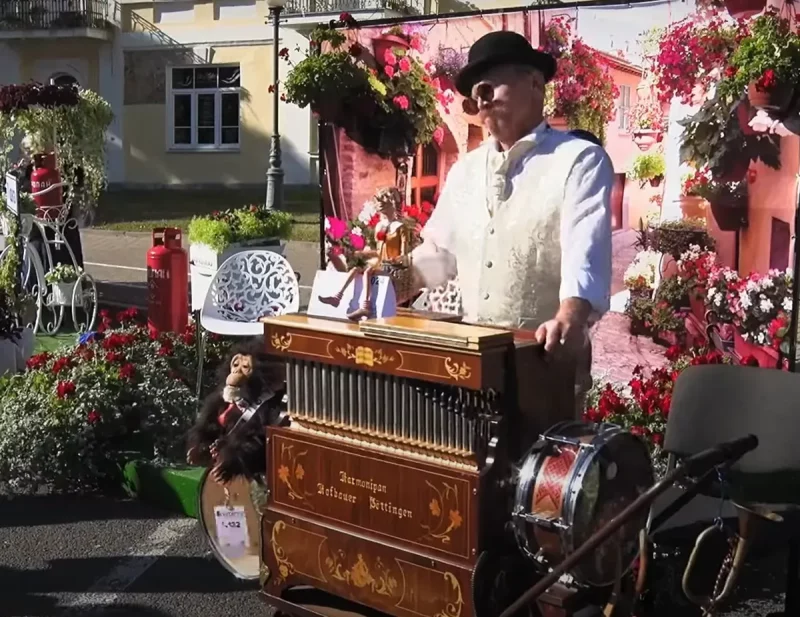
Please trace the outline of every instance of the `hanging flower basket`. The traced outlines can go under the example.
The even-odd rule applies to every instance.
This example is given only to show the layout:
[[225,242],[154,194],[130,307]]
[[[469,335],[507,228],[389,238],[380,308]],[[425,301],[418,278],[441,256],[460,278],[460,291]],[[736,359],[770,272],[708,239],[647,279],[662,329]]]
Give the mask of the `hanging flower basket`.
[[724,0],[724,5],[733,18],[744,18],[749,17],[758,13],[764,9],[767,3],[766,0]]
[[688,196],[684,195],[678,198],[679,205],[685,218],[705,218],[706,202],[703,198],[695,196]]
[[760,90],[756,87],[755,82],[749,84],[747,93],[750,105],[755,108],[764,110],[782,112],[786,110],[790,105],[793,93],[793,89],[792,85],[786,84],[779,84],[768,90]]
[[645,151],[658,142],[659,135],[659,131],[651,129],[638,129],[633,132],[633,140],[634,142],[640,150]]
[[664,178],[664,176],[662,175],[658,175],[650,179],[649,182],[652,187],[656,188],[660,186]]
[[715,220],[721,231],[737,231],[748,226],[748,203],[746,198],[742,199],[730,194],[724,194],[709,199],[710,210]]
[[372,39],[373,54],[378,65],[382,67],[386,64],[385,60],[386,52],[394,48],[400,48],[406,50],[410,48],[410,44],[408,40],[400,36],[391,34],[384,34]]

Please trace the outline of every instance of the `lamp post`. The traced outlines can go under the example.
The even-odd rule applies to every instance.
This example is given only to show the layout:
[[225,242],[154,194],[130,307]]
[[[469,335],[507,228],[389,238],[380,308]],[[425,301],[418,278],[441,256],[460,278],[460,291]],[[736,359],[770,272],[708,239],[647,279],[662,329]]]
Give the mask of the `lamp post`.
[[279,127],[279,103],[280,99],[279,86],[279,18],[286,0],[266,0],[273,26],[273,126],[270,151],[269,166],[267,173],[266,208],[270,210],[281,210],[283,206],[283,186],[284,172],[282,168],[280,136]]

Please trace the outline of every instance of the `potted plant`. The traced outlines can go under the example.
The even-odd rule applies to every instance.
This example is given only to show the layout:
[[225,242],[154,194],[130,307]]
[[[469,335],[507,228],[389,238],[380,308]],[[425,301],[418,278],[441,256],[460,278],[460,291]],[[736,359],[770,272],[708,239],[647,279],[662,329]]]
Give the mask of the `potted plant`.
[[775,9],[770,9],[747,23],[747,32],[732,55],[728,66],[718,88],[722,95],[737,100],[746,90],[752,107],[780,112],[786,110],[791,102],[794,90],[800,78],[800,36],[793,31],[790,21],[781,17]]
[[656,143],[661,141],[664,129],[664,114],[661,101],[647,93],[643,93],[631,110],[628,116],[634,143],[644,152]]
[[742,105],[741,96],[731,100],[717,91],[713,97],[704,103],[695,114],[679,122],[683,129],[681,140],[680,155],[681,162],[688,164],[697,169],[706,168],[716,178],[721,181],[738,181],[744,178],[752,161],[759,161],[774,169],[780,169],[780,142],[777,136],[744,131],[736,110]]
[[767,0],[721,0],[721,3],[725,6],[732,17],[739,19],[750,17],[762,11],[766,7]]
[[421,49],[421,42],[418,35],[411,35],[400,26],[394,26],[384,30],[379,36],[372,38],[373,51],[375,59],[379,66],[383,66],[386,64],[387,52],[392,54],[397,50],[404,51],[410,49],[413,43],[415,49]]
[[625,287],[629,290],[631,298],[639,297],[652,298],[657,273],[659,269],[661,254],[654,251],[647,250],[643,250],[636,254],[634,259],[625,271],[623,280]]
[[572,33],[572,19],[560,16],[551,19],[546,29],[545,50],[557,58],[557,70],[553,80],[546,86],[544,111],[550,125],[559,128],[564,124],[571,129],[583,129],[591,132],[604,142],[608,122],[614,118],[618,89],[610,75],[608,63],[602,56]]
[[740,285],[740,278],[738,272],[729,268],[715,265],[710,270],[705,284],[706,292],[703,298],[706,320],[710,324],[715,324],[720,339],[724,346],[734,348],[735,316],[733,310],[733,306],[737,298]]
[[194,217],[189,225],[188,232],[190,244],[189,252],[192,295],[192,310],[198,310],[202,307],[211,279],[225,260],[239,252],[256,249],[270,250],[283,254],[285,250],[285,242],[290,237],[293,221],[290,213],[268,209],[264,206],[252,205],[247,207],[214,212],[207,216]]
[[688,172],[682,176],[681,194],[678,200],[682,213],[685,217],[698,220],[705,219],[705,211],[708,203],[698,194],[698,190],[694,181],[695,172]]
[[777,367],[778,355],[771,346],[770,325],[783,313],[790,313],[792,306],[792,274],[788,271],[772,271],[766,274],[755,273],[746,278],[741,279],[732,293],[731,306],[736,325],[735,342],[735,350],[740,356],[753,355],[758,359],[761,366],[768,367]]
[[675,310],[668,301],[656,299],[653,304],[651,315],[650,329],[653,334],[653,341],[668,346],[681,345],[685,336],[686,331],[684,314]]
[[640,187],[644,187],[645,183],[649,182],[651,186],[658,187],[661,183],[664,177],[666,166],[663,154],[659,153],[646,153],[637,155],[632,164],[631,168],[627,174],[629,178],[639,181]]
[[708,281],[711,273],[719,269],[716,260],[716,254],[697,245],[690,245],[687,250],[683,252],[677,262],[678,273],[687,283],[689,290],[689,302],[691,311],[700,323],[705,321],[706,306],[705,301],[707,295]]
[[707,168],[698,171],[686,181],[685,190],[690,193],[706,200],[709,204],[712,213],[721,231],[736,231],[748,225],[748,182],[744,180],[733,182],[724,182],[715,179]]
[[45,275],[45,279],[46,283],[52,286],[52,300],[55,305],[60,306],[72,306],[74,296],[75,306],[82,306],[83,300],[81,294],[74,295],[75,285],[81,273],[72,265],[58,264],[49,270]]
[[324,27],[318,27],[316,36],[328,44],[326,52],[311,54],[295,65],[286,57],[291,67],[284,85],[284,99],[301,107],[310,106],[323,122],[329,122],[346,130],[349,136],[367,151],[396,162],[407,158],[414,147],[435,141],[441,144],[445,134],[437,106],[448,101],[448,94],[441,91],[439,80],[432,79],[417,56],[416,48],[422,48],[423,42],[419,35],[409,35],[410,49],[392,46],[385,50],[381,67],[377,70],[368,63],[364,47],[355,41],[345,50],[346,37],[340,32],[332,33]]
[[661,253],[670,255],[677,261],[688,250],[693,246],[697,246],[704,250],[713,249],[714,243],[707,231],[704,219],[689,218],[679,220],[663,221],[653,228],[653,249]]
[[637,336],[649,335],[651,331],[652,317],[655,304],[651,298],[641,296],[637,297],[631,296],[626,304],[625,313],[630,319],[630,334]]
[[690,282],[679,274],[674,276],[665,277],[661,279],[655,294],[655,300],[658,302],[665,302],[675,311],[677,311],[690,308],[689,300],[690,290]]
[[722,13],[705,11],[694,14],[667,27],[661,32],[652,68],[655,83],[661,102],[668,103],[676,96],[683,104],[691,104],[698,90],[705,92],[716,82],[720,73],[727,65],[729,58],[736,48],[741,26]]
[[447,89],[454,90],[455,77],[462,68],[466,65],[467,61],[466,55],[462,52],[453,48],[440,45],[436,54],[432,59],[429,66],[426,67],[432,77],[441,79],[447,87]]

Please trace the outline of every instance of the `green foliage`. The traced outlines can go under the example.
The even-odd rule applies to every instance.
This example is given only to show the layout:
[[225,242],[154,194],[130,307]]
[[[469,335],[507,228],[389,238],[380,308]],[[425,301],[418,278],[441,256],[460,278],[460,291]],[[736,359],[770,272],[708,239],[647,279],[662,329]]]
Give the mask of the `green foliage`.
[[344,51],[331,52],[308,56],[292,68],[283,86],[286,100],[303,108],[310,106],[312,110],[321,115],[324,120],[336,123],[349,108],[361,99],[374,96],[368,73],[352,61],[350,54]]
[[664,221],[652,229],[652,249],[662,253],[672,255],[676,260],[693,245],[699,246],[701,250],[714,250],[714,240],[708,233],[704,221],[700,219],[681,219],[673,221]]
[[663,154],[657,153],[646,153],[638,155],[634,160],[630,170],[627,175],[632,179],[639,180],[642,185],[647,181],[656,178],[664,176],[666,166]]
[[730,59],[728,72],[718,86],[720,95],[731,100],[737,100],[752,82],[757,82],[765,92],[777,86],[795,86],[800,80],[800,36],[793,32],[790,21],[781,17],[773,8],[751,20],[748,24],[748,34],[739,43]]
[[209,216],[194,217],[189,225],[189,241],[194,244],[205,244],[218,253],[223,252],[227,246],[233,243],[250,241],[262,239],[287,239],[291,234],[293,222],[291,214],[286,212],[267,210],[264,206],[255,206],[213,213]]
[[233,230],[228,222],[221,220],[215,220],[204,217],[194,217],[189,226],[189,239],[192,244],[203,244],[208,246],[218,253],[221,253],[227,246],[233,242]]
[[58,264],[49,270],[45,275],[45,281],[50,284],[75,282],[80,274],[72,265]]
[[671,309],[676,310],[688,306],[690,289],[688,280],[680,276],[671,276],[661,280],[657,289],[655,298],[657,303],[663,302],[667,304]]
[[[137,324],[131,311],[125,311],[119,317],[124,323],[112,325],[108,315],[102,315],[103,333],[85,337],[80,344],[57,352],[40,354],[31,358],[24,373],[0,379],[0,484],[13,493],[31,493],[43,488],[55,491],[90,491],[104,488],[118,481],[121,467],[132,455],[161,465],[183,462],[185,435],[196,415],[197,403],[194,391],[197,366],[193,325],[180,335],[166,334],[154,340],[149,335],[146,327]],[[206,363],[209,371],[215,371],[228,346],[215,340],[207,351]]]
[[634,325],[648,330],[650,329],[655,302],[651,298],[640,295],[631,295],[625,309],[625,314],[629,316]]
[[718,90],[714,97],[703,103],[697,113],[679,122],[684,129],[680,151],[681,162],[690,164],[697,169],[706,168],[715,176],[722,177],[745,159],[762,162],[773,169],[780,169],[780,140],[778,136],[765,134],[745,135],[741,127],[737,110],[738,106],[744,104],[741,94],[731,103]]

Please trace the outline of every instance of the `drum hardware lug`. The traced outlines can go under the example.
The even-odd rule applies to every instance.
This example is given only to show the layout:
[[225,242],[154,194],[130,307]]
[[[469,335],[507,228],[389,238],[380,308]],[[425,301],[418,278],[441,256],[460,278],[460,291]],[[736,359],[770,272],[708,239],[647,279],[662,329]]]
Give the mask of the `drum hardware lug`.
[[475,495],[477,495],[477,488],[473,488],[472,490],[472,494]]
[[550,531],[557,530],[566,530],[570,527],[565,524],[559,519],[541,517],[530,513],[518,513],[516,516],[523,519],[527,522],[535,525],[543,527]]

